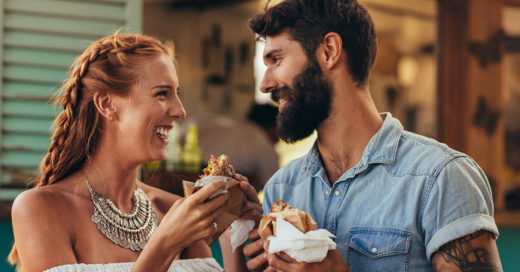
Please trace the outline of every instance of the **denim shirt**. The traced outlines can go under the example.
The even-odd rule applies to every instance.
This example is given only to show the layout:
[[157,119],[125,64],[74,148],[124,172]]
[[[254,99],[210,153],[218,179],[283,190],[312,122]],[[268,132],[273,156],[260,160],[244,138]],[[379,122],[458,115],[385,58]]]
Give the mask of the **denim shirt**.
[[264,189],[263,211],[268,212],[272,203],[281,199],[293,207],[306,211],[316,220],[318,227],[326,229],[336,236],[337,249],[353,271],[432,271],[431,256],[445,243],[480,230],[486,230],[498,237],[498,230],[493,218],[493,205],[490,185],[483,171],[470,157],[432,139],[405,131],[398,120],[386,113],[381,115],[384,121],[382,126],[369,142],[359,163],[347,171],[331,186],[321,161],[317,144],[304,156],[291,162],[282,168],[269,180]]

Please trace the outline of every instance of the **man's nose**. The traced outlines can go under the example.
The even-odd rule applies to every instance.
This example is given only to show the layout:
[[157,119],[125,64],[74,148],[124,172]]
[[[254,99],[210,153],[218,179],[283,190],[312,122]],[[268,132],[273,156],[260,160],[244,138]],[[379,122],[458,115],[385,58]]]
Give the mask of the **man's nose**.
[[264,93],[269,93],[276,89],[277,85],[277,84],[271,73],[268,71],[266,71],[260,84],[260,91]]

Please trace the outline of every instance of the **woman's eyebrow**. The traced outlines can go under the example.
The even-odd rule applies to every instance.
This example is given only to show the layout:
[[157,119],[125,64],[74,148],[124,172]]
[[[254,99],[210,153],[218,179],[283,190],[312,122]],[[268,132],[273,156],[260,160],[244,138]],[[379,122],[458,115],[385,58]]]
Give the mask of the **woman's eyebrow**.
[[165,88],[172,89],[174,88],[170,85],[158,85],[151,88],[154,89],[158,89],[156,88],[163,89]]

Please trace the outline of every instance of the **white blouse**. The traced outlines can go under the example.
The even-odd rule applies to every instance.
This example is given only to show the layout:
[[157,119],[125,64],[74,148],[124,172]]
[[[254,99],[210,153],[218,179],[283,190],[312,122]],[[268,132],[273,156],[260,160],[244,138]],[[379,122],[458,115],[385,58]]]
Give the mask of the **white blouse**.
[[[127,262],[125,263],[94,264],[72,264],[62,265],[45,270],[44,272],[115,272],[130,272],[135,262]],[[208,272],[223,271],[222,267],[218,264],[214,258],[198,258],[194,259],[188,259],[174,260],[167,271],[170,272],[195,272],[193,271]]]

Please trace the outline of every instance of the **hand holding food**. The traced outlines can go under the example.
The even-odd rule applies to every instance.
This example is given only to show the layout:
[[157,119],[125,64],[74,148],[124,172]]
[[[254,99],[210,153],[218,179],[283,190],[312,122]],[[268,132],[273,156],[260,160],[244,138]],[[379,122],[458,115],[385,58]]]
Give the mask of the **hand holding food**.
[[224,208],[224,212],[218,216],[213,215],[214,231],[210,236],[205,239],[206,243],[210,245],[229,227],[234,220],[240,217],[246,198],[244,193],[240,188],[240,181],[237,181],[234,177],[236,173],[229,159],[226,155],[222,155],[217,159],[212,155],[208,163],[208,167],[204,169],[200,179],[195,182],[183,181],[183,185],[185,196],[186,198],[200,190],[206,185],[218,180],[226,180],[226,186],[209,197],[209,199],[216,197],[220,194],[228,192],[228,200]]
[[279,200],[272,204],[271,208],[270,213],[263,217],[260,222],[259,231],[258,231],[262,240],[266,241],[269,236],[276,236],[276,221],[279,217],[290,223],[303,233],[316,229],[317,224],[309,214],[305,212],[298,209],[294,209],[289,206],[288,207],[283,200]]
[[286,205],[282,199],[272,204],[271,208],[271,212],[262,218],[258,231],[261,238],[264,242],[268,241],[268,253],[279,253],[284,252],[297,262],[304,262],[308,263],[321,262],[326,258],[328,251],[336,249],[336,245],[331,238],[335,236],[325,229],[316,229],[317,225],[309,214],[298,209],[294,209]]

